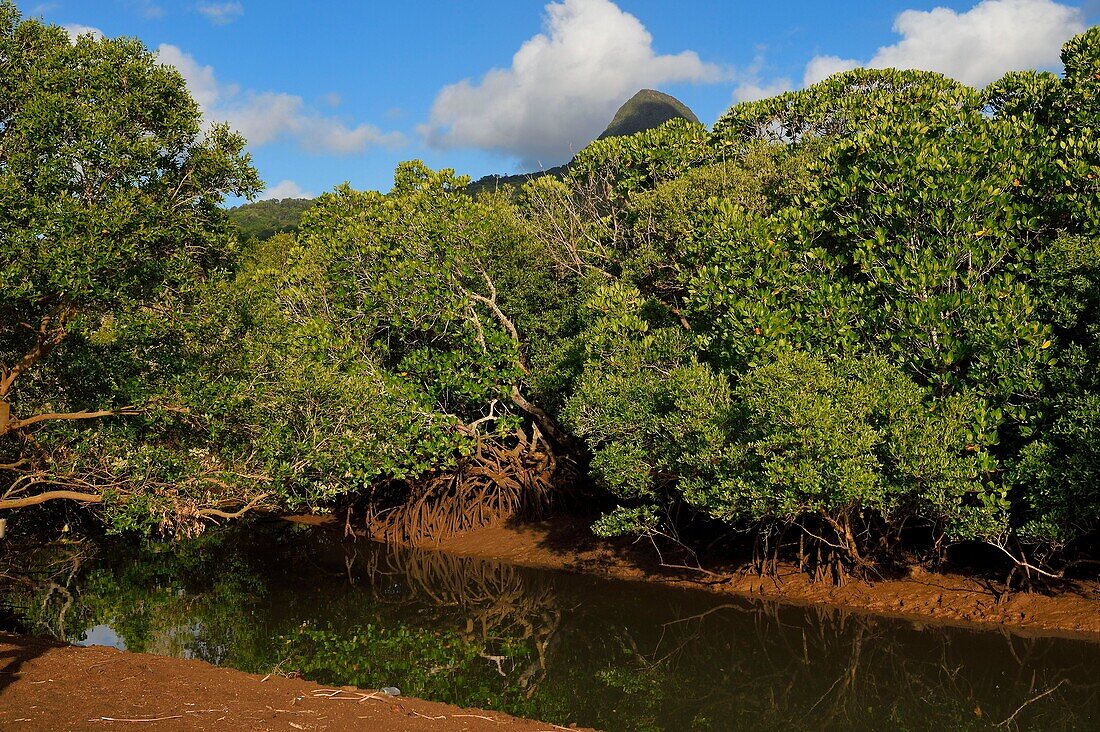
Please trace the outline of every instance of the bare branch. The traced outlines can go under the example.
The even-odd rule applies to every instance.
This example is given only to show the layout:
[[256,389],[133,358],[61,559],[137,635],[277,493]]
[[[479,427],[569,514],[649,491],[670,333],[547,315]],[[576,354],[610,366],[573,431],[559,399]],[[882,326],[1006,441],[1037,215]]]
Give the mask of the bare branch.
[[692,330],[691,324],[679,308],[668,304],[669,311],[677,317],[681,325],[685,330],[690,331]]
[[[562,446],[574,445],[573,440],[562,430],[557,425],[548,413],[525,398],[518,385],[512,385],[511,398],[518,407],[536,420],[545,433]],[[522,352],[522,343],[517,329],[514,324],[497,305],[497,291],[490,277],[482,270],[482,275],[489,289],[490,298],[470,291],[471,298],[487,306],[501,325],[507,330],[520,352],[518,364],[525,375],[530,375],[530,369]]]
[[[519,345],[520,339],[518,331],[514,324],[503,312],[499,307],[497,303],[497,291],[495,286],[488,274],[483,270],[481,270],[482,277],[485,281],[490,293],[490,297],[486,297],[478,293],[472,291],[469,293],[472,299],[487,306],[501,325],[507,330],[511,338]],[[526,365],[521,364],[526,372]]]
[[475,327],[476,334],[479,345],[483,353],[488,353],[488,349],[483,327],[481,323],[481,320],[476,311],[471,305],[468,309],[470,319]]
[[1053,579],[1062,579],[1064,576],[1064,571],[1056,573],[1051,573],[1031,564],[1024,559],[1016,557],[1004,547],[997,543],[985,541],[984,543],[1001,551],[1007,556],[1019,567]]
[[228,512],[213,508],[209,508],[201,509],[195,512],[195,517],[208,518],[219,518],[231,520],[239,518],[257,506],[262,501],[270,496],[270,493],[262,493],[252,499],[236,512]]
[[38,505],[55,500],[74,500],[82,503],[93,504],[102,502],[102,495],[63,490],[47,492],[25,498],[0,500],[0,510],[9,510]]
[[1020,713],[1024,709],[1031,704],[1051,694],[1063,685],[1067,680],[1063,678],[1058,684],[1035,696],[1028,700],[1014,711],[1008,718],[996,725],[998,727],[1006,727],[1012,723]]
[[68,413],[46,413],[20,420],[13,420],[0,427],[0,436],[12,431],[18,430],[32,425],[48,421],[70,421],[94,419],[112,416],[130,416],[142,413],[144,410],[129,407],[117,410],[84,411]]
[[573,438],[559,428],[551,416],[538,406],[528,401],[523,395],[518,385],[512,385],[511,397],[516,406],[533,417],[542,429],[560,446],[567,447],[575,445]]

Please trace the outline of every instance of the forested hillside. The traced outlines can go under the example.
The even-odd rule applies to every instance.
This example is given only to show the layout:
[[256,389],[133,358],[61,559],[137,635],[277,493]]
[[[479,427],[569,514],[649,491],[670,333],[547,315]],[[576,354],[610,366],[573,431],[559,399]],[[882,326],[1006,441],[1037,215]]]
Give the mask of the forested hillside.
[[256,240],[264,241],[280,233],[296,233],[302,214],[314,204],[313,199],[300,199],[288,198],[258,201],[244,204],[229,209],[229,219],[236,227],[242,241]]
[[[177,535],[253,509],[335,511],[381,536],[412,541],[558,505],[600,511],[594,527],[600,534],[751,542],[762,572],[788,559],[820,579],[865,575],[916,557],[935,561],[960,542],[985,544],[1032,581],[1062,573],[1100,522],[1100,29],[1093,28],[1064,45],[1064,74],[1015,72],[980,90],[930,72],[861,69],[838,74],[804,90],[732,107],[711,130],[681,118],[633,136],[602,139],[582,150],[561,180],[542,176],[517,189],[467,195],[468,178],[413,162],[400,165],[388,194],[340,188],[307,207],[296,232],[232,237],[230,219],[218,206],[225,195],[254,193],[258,183],[239,138],[222,127],[205,134],[181,77],[132,40],[69,39],[63,30],[23,19],[7,3],[0,6],[0,57],[24,70],[0,79],[0,222],[0,516],[59,518],[81,503],[113,530]],[[31,101],[48,98],[67,114],[69,136],[118,140],[110,158],[51,134]],[[61,174],[79,164],[96,188]],[[298,205],[269,205],[291,217]]]

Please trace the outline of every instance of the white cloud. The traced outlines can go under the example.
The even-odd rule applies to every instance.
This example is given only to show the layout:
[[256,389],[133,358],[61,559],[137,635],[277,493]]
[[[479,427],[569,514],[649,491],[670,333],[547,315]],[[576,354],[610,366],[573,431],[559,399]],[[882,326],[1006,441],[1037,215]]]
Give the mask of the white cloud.
[[205,17],[212,23],[216,25],[224,25],[232,22],[241,17],[244,13],[244,8],[241,2],[224,2],[220,3],[210,2],[199,2],[196,6],[197,11]]
[[274,200],[288,198],[306,198],[311,199],[316,197],[315,194],[304,191],[298,184],[291,180],[284,180],[273,186],[268,188],[259,196],[258,200]]
[[58,9],[60,5],[58,2],[42,2],[35,5],[31,8],[30,15],[34,16],[38,16],[51,11]]
[[807,65],[804,73],[803,86],[809,86],[837,73],[854,69],[860,66],[860,62],[854,59],[845,59],[831,55],[815,56]]
[[[175,46],[163,43],[157,50],[158,59],[161,63],[175,67],[186,80],[189,90],[197,103],[205,110],[216,105],[219,101],[223,88],[216,79],[212,66],[202,66],[191,56]],[[239,91],[235,86],[223,87],[228,96],[234,96]]]
[[738,71],[735,75],[737,83],[733,93],[733,102],[737,103],[755,101],[778,95],[793,89],[791,80],[785,76],[765,82],[761,76],[765,65],[765,47],[759,46],[752,63],[747,67]]
[[725,74],[719,66],[704,62],[692,50],[673,55],[658,55],[653,48],[651,35],[637,18],[623,11],[612,0],[560,0],[546,5],[545,31],[524,42],[507,69],[493,68],[475,83],[468,79],[443,88],[435,99],[428,123],[419,128],[429,145],[443,149],[470,147],[517,156],[528,166],[562,162],[600,133],[621,103],[642,88],[677,82],[705,83],[721,80]]
[[91,35],[98,40],[104,38],[104,33],[99,29],[95,27],[79,24],[66,24],[62,26],[69,36],[74,45],[79,37],[85,35]]
[[404,142],[404,136],[397,132],[384,132],[372,125],[365,124],[349,127],[337,118],[324,115],[308,107],[301,97],[284,93],[242,90],[236,85],[219,83],[212,67],[202,65],[175,46],[164,44],[157,49],[160,62],[176,67],[187,81],[190,92],[202,109],[208,123],[226,121],[255,147],[284,139],[295,139],[302,149],[315,153],[348,154],[360,153],[373,146],[398,146]]
[[733,97],[735,103],[755,101],[772,97],[789,91],[793,88],[790,79],[785,76],[765,83],[754,81],[741,82],[734,88]]
[[807,65],[805,83],[810,84],[825,78],[829,72],[860,65],[872,68],[912,68],[939,72],[972,86],[984,86],[1009,71],[1030,69],[1053,70],[1060,68],[1060,50],[1065,41],[1086,29],[1083,10],[1050,0],[984,0],[962,14],[942,6],[929,11],[906,10],[896,18],[894,29],[902,38],[898,43],[879,48],[872,58],[864,63],[827,56],[816,57]]

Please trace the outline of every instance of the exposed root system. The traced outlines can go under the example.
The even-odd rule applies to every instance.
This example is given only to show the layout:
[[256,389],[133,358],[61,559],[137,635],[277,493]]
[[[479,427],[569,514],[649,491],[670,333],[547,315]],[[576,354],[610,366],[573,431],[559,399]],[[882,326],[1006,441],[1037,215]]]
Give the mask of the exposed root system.
[[544,516],[551,504],[558,465],[552,451],[534,428],[530,437],[520,428],[506,440],[489,440],[476,433],[473,453],[462,458],[454,471],[413,481],[389,484],[372,496],[366,509],[365,523],[369,536],[375,540],[410,545],[431,545],[458,533],[493,525],[512,518],[532,519]]

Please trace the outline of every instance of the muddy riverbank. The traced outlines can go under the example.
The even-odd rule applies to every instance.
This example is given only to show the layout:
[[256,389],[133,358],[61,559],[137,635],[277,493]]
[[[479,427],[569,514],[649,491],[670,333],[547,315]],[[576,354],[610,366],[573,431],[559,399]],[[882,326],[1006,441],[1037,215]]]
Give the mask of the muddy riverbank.
[[171,658],[100,647],[77,647],[45,639],[0,633],[0,730],[104,730],[108,729],[189,730],[333,730],[465,732],[498,731],[534,732],[568,728],[519,719],[499,712],[467,709],[412,698],[388,696],[380,692],[349,687],[329,687],[278,675],[261,676],[214,666],[201,661]]
[[525,566],[596,574],[615,578],[703,588],[715,592],[811,605],[819,604],[922,621],[1001,626],[1021,633],[1100,637],[1100,582],[1068,581],[1050,594],[1016,592],[1004,596],[996,584],[959,574],[927,572],[915,567],[908,576],[872,582],[850,580],[840,588],[827,583],[812,583],[794,567],[784,567],[775,579],[744,572],[736,566],[707,564],[707,572],[662,566],[649,544],[599,539],[589,532],[585,521],[573,518],[559,518],[535,523],[498,525],[445,539],[435,548],[454,554],[506,562]]
[[[47,635],[81,646],[104,646],[134,653],[44,645],[42,660],[10,643],[0,653],[0,685],[16,679],[0,696],[0,728],[51,729],[156,726],[253,729],[344,729],[343,723],[379,730],[383,712],[404,730],[422,722],[467,725],[511,717],[544,720],[536,729],[578,726],[609,730],[986,729],[1081,729],[1100,716],[1100,637],[1087,631],[1092,606],[1084,594],[1060,631],[1037,627],[1034,619],[1050,620],[1050,607],[1040,607],[1025,626],[952,618],[962,605],[945,597],[959,578],[917,577],[891,589],[896,600],[904,589],[931,609],[941,607],[923,591],[945,594],[944,610],[898,619],[906,613],[845,609],[835,587],[811,586],[802,598],[764,596],[738,584],[742,576],[704,575],[655,566],[651,548],[593,539],[581,521],[482,530],[447,542],[445,551],[346,540],[341,531],[258,519],[169,544],[107,537],[28,546],[0,580],[0,608],[17,639]],[[451,704],[448,710],[361,691],[393,685],[409,696]],[[1018,601],[1010,598],[1003,610],[1028,613]],[[334,717],[328,711],[346,707],[355,715]],[[793,576],[771,586],[792,587]]]

